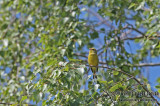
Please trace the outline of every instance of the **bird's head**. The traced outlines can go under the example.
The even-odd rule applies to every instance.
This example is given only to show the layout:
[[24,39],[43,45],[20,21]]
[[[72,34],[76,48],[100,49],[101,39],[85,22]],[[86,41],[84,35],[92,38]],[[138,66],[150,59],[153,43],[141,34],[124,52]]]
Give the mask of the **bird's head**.
[[89,54],[97,54],[97,50],[94,48],[88,48],[90,49]]

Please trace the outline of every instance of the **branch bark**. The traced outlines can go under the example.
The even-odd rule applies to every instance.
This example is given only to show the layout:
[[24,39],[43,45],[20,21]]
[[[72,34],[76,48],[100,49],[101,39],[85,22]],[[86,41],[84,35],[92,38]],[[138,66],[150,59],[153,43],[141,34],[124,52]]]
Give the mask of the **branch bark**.
[[[138,64],[134,64],[132,65],[124,64],[128,66],[139,67],[152,66],[160,66],[160,63],[142,63]],[[87,59],[89,57],[82,54],[74,53],[73,55],[79,56],[83,57]],[[105,62],[101,62],[100,60],[99,64],[108,64]],[[81,60],[86,62],[88,61],[86,60]]]
[[[151,66],[160,66],[160,63],[142,63],[138,64],[132,64],[134,65],[125,64],[123,65],[129,66],[138,67]],[[108,64],[105,62],[98,62],[101,64]]]
[[[129,38],[124,38],[121,40],[132,40],[144,38],[144,36],[136,36],[138,37],[131,38],[127,37]],[[148,38],[151,39],[158,39],[155,37],[150,37],[152,38]],[[157,35],[157,37],[160,37],[160,35]]]
[[[128,73],[123,71],[123,70],[120,69],[116,70],[115,68],[111,68],[106,66],[97,66],[101,68],[106,68],[114,71],[118,71],[119,72],[124,74],[130,78],[134,79],[148,94],[149,92],[150,97],[155,101],[156,101],[156,103],[160,106],[160,103],[156,100],[158,99],[155,99],[150,91],[137,79],[132,75]],[[94,66],[89,66],[92,67],[96,67]],[[85,65],[88,66],[90,65]]]
[[[22,106],[20,104],[16,104],[6,103],[0,103],[0,104],[5,105],[9,105],[7,106],[11,105]],[[34,106],[36,105],[26,104],[28,106]],[[24,105],[24,104],[23,103],[23,105]]]

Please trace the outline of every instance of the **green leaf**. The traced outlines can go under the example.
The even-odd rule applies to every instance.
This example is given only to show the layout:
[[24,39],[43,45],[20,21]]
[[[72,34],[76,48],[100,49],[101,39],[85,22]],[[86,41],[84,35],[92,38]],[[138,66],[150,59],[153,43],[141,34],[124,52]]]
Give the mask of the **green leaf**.
[[84,68],[78,68],[78,71],[82,74],[84,74],[85,71]]
[[155,86],[155,88],[160,89],[160,85],[156,85],[158,86]]
[[130,9],[136,5],[135,3],[131,3],[131,5],[127,8]]
[[69,21],[69,17],[65,17],[64,20],[63,18],[64,24],[68,22]]
[[59,62],[59,66],[65,66],[69,63],[67,62],[65,62],[61,61]]
[[159,41],[156,45],[156,48],[160,48],[160,43]]
[[4,46],[7,47],[8,45],[8,39],[4,39],[3,42]]
[[158,78],[157,81],[158,82],[160,83],[160,78]]
[[112,80],[107,83],[109,84],[113,83],[113,80]]
[[107,84],[107,81],[99,81],[100,83]]
[[97,31],[94,31],[94,32],[90,34],[91,39],[95,39],[99,37],[99,35]]
[[45,99],[42,103],[42,106],[45,106],[46,105],[46,101]]
[[113,75],[118,75],[120,73],[117,71],[113,71]]
[[93,98],[97,98],[96,97],[98,93],[96,92],[95,91],[92,95]]
[[113,86],[109,89],[111,93],[112,92],[113,92],[119,88],[119,84],[117,84]]
[[77,41],[80,47],[82,44],[82,40],[78,39]]
[[62,49],[61,52],[61,53],[63,57],[66,51],[66,49]]
[[143,6],[144,8],[145,1],[141,2],[140,5],[134,10],[136,11],[142,8]]
[[99,84],[95,84],[94,87],[95,91],[97,91],[100,85]]
[[20,103],[21,105],[23,101],[27,99],[27,96],[22,96]]
[[88,43],[87,48],[91,48],[95,45],[93,43]]
[[98,103],[97,106],[104,106],[102,104]]
[[47,7],[52,5],[52,3],[50,2],[48,3],[46,3],[45,6]]

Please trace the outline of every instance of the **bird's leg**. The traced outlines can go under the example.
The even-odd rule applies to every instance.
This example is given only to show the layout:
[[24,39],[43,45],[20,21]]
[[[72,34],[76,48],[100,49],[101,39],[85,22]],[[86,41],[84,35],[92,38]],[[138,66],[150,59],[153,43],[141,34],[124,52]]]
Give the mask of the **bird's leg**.
[[90,69],[90,66],[89,69],[87,71],[87,76],[88,78],[88,73]]
[[94,65],[89,65],[89,69],[87,73],[89,72],[89,71],[93,66]]

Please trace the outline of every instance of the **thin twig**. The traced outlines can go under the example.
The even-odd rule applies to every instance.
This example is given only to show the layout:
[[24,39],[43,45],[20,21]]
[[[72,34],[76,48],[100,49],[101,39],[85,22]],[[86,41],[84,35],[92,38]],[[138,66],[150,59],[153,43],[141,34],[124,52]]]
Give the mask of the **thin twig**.
[[89,57],[82,54],[76,53],[72,54],[74,55],[83,57],[87,58]]
[[89,8],[86,7],[82,5],[80,6],[85,7],[87,12],[90,13],[95,16],[101,21],[99,22],[105,24],[105,25],[110,27],[114,27],[115,26],[111,26],[108,22],[107,24],[107,20],[103,18],[97,13]]
[[141,35],[146,36],[144,33],[135,28],[126,27],[129,29],[131,29],[141,34]]
[[103,90],[107,95],[108,97],[109,95],[109,97],[114,105],[115,105],[115,103],[112,98],[108,92]]
[[[144,36],[136,36],[138,37],[128,38],[130,37],[126,38],[121,39],[123,40],[132,40],[144,38]],[[153,39],[158,39],[156,37],[160,37],[160,35],[156,35],[158,36],[149,38],[150,40]]]

